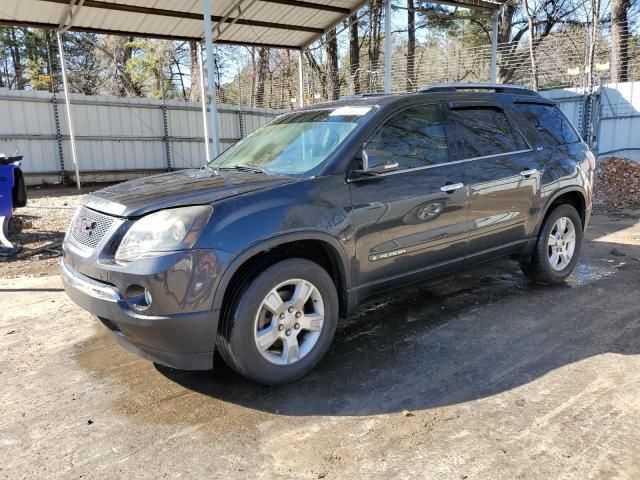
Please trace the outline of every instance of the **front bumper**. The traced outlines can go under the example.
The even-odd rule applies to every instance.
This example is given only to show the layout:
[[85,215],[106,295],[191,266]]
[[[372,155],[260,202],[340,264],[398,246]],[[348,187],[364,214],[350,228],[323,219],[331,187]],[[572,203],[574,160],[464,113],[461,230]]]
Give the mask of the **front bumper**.
[[128,351],[148,360],[174,368],[186,370],[204,370],[213,368],[213,354],[218,321],[219,311],[214,310],[158,316],[145,315],[135,311],[128,304],[120,291],[115,286],[92,279],[82,274],[68,265],[62,260],[61,265],[61,275],[64,287],[70,298],[82,308],[98,316],[104,325],[111,330],[119,344]]

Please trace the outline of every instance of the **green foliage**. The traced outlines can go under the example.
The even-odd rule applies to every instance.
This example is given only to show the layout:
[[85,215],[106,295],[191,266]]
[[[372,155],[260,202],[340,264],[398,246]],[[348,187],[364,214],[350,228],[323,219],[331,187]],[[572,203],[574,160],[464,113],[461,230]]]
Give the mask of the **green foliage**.
[[137,40],[128,42],[128,47],[132,49],[133,53],[131,57],[127,59],[125,68],[133,81],[143,86],[150,97],[155,98],[164,98],[171,97],[176,91],[175,86],[172,81],[170,68],[174,61],[175,48],[172,42],[146,39],[144,40]]
[[46,75],[46,65],[45,60],[41,57],[34,58],[26,59],[26,67],[24,70],[24,76],[27,80],[32,90],[46,90],[50,89],[50,82],[44,82],[40,80],[40,75]]

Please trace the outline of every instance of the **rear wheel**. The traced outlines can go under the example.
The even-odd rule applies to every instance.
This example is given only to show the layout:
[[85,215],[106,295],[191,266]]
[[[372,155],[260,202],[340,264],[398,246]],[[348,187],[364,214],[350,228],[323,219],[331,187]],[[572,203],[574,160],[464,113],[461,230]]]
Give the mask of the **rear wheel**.
[[548,215],[540,231],[530,262],[520,264],[523,272],[535,282],[548,284],[559,283],[565,280],[572,272],[576,265],[582,244],[583,228],[581,218],[573,206],[564,204],[557,207]]
[[288,259],[275,264],[256,276],[239,296],[229,316],[222,321],[217,341],[217,345],[221,355],[229,366],[245,377],[264,384],[283,384],[304,376],[318,363],[329,347],[334,335],[338,317],[338,299],[335,286],[329,274],[316,263],[303,259]]

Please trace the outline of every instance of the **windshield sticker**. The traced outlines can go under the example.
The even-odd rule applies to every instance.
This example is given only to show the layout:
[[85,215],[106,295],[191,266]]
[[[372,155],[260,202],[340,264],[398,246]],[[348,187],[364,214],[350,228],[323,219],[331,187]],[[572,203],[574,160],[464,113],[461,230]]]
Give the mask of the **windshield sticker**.
[[348,106],[346,107],[340,107],[334,110],[330,114],[330,116],[362,116],[366,114],[370,111],[372,107],[370,106],[360,107]]

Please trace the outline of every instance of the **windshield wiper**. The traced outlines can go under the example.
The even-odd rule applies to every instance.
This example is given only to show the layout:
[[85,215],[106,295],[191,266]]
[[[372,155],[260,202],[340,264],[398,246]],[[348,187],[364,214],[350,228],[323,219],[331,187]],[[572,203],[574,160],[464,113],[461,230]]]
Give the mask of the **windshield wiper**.
[[258,173],[267,175],[271,175],[271,172],[264,168],[256,166],[239,164],[241,165],[220,167],[218,170],[236,170],[254,173]]

